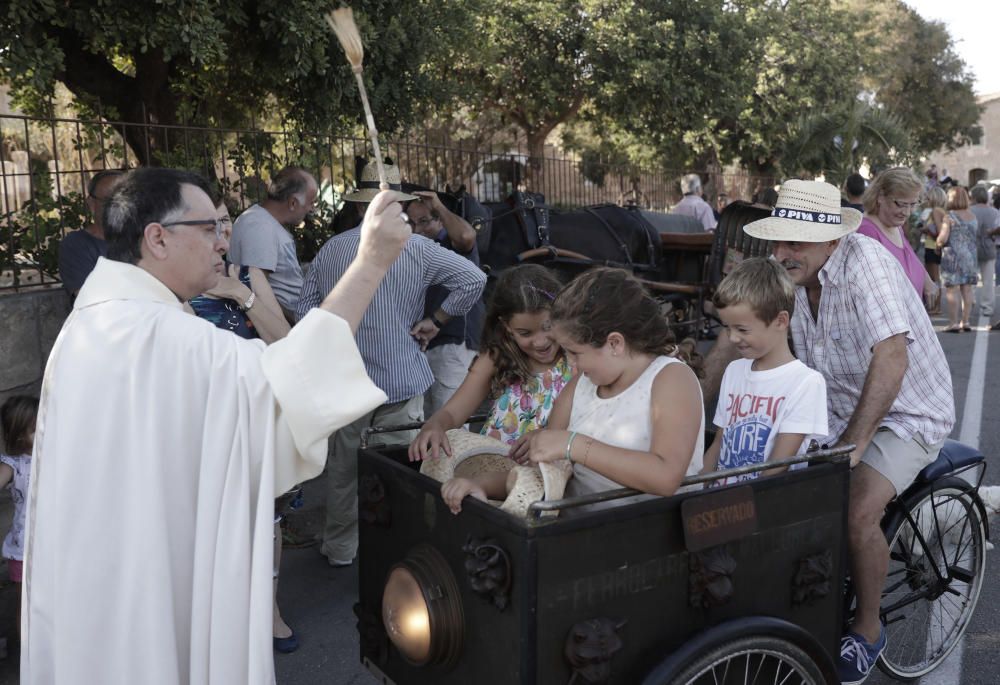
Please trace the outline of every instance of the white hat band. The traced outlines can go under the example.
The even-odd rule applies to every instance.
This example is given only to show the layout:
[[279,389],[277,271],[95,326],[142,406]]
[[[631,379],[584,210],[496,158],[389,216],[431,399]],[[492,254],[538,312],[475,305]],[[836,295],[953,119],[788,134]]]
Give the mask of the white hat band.
[[787,219],[824,224],[842,224],[842,218],[840,213],[830,213],[818,212],[782,207],[775,207],[772,211],[771,216]]

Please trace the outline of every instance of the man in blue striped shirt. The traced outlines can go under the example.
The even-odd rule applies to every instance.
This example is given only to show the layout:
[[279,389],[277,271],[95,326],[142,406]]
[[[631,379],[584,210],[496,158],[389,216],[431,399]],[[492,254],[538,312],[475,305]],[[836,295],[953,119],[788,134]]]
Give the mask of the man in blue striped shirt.
[[[332,566],[346,566],[352,564],[357,548],[357,465],[356,454],[362,430],[373,425],[397,425],[423,419],[423,395],[433,382],[433,376],[422,349],[449,318],[466,314],[480,298],[486,282],[485,274],[470,261],[423,236],[413,235],[379,287],[357,330],[356,340],[368,373],[374,383],[388,395],[387,403],[337,431],[331,438],[328,465],[328,487],[326,520],[321,551]],[[357,254],[361,229],[357,227],[330,239],[319,251],[305,279],[297,307],[297,317],[302,318],[337,283]],[[423,317],[426,288],[439,284],[448,289],[449,295],[431,316]],[[384,442],[408,443],[411,435],[386,434]]]

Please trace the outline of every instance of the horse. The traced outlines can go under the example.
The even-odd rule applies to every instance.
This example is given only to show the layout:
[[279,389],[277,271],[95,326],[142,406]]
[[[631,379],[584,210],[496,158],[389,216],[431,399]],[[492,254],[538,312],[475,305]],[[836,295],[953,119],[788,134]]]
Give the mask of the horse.
[[559,268],[569,270],[597,265],[622,267],[641,275],[657,277],[661,253],[659,233],[637,210],[606,204],[571,211],[551,210],[541,194],[518,191],[503,203],[486,204],[492,215],[488,248],[480,253],[484,264],[496,272],[525,261],[546,261]]

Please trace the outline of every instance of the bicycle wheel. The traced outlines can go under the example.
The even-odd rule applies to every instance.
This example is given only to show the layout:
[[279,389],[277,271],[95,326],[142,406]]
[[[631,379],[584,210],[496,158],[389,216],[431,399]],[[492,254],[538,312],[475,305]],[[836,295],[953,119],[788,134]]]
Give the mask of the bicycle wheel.
[[881,604],[882,619],[886,624],[888,643],[878,662],[879,667],[892,677],[903,680],[914,680],[936,668],[955,648],[969,623],[981,590],[985,558],[985,529],[973,488],[961,479],[952,478],[931,485],[908,497],[905,503],[909,518],[899,511],[887,532],[890,550],[889,570]]
[[782,638],[766,636],[749,636],[737,639],[709,650],[690,663],[671,681],[671,685],[747,685],[780,683],[784,685],[824,685],[826,681],[820,668],[806,652],[791,642]]

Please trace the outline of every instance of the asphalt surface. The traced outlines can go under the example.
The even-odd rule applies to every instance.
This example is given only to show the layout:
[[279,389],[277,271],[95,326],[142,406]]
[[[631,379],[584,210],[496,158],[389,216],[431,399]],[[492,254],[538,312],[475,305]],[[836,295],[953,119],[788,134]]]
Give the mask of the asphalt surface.
[[[279,599],[284,617],[300,638],[301,646],[295,654],[274,654],[279,685],[371,685],[378,682],[360,665],[353,607],[357,594],[357,566],[336,569],[329,567],[315,545],[284,551]],[[984,482],[1000,486],[1000,403],[996,400],[1000,379],[1000,333],[985,333],[987,346],[985,369],[971,369],[976,333],[939,334],[952,370],[958,416],[953,438],[959,436],[966,409],[964,405],[970,378],[985,380],[979,444],[990,465]],[[987,554],[986,580],[972,624],[963,641],[961,656],[921,682],[925,685],[996,685],[1000,680],[1000,586],[996,569],[996,550]],[[6,570],[0,571],[0,636],[7,636],[7,657],[0,659],[0,685],[18,683],[14,585],[6,581]],[[294,532],[306,542],[322,523],[323,477],[306,485],[306,506],[290,520]],[[0,494],[0,532],[6,529],[10,514],[9,495]],[[876,672],[867,682],[876,685],[896,682]],[[991,523],[1000,527],[1000,518],[993,517]],[[934,321],[940,328],[945,322],[939,318]],[[1000,533],[993,536],[1000,542]]]

